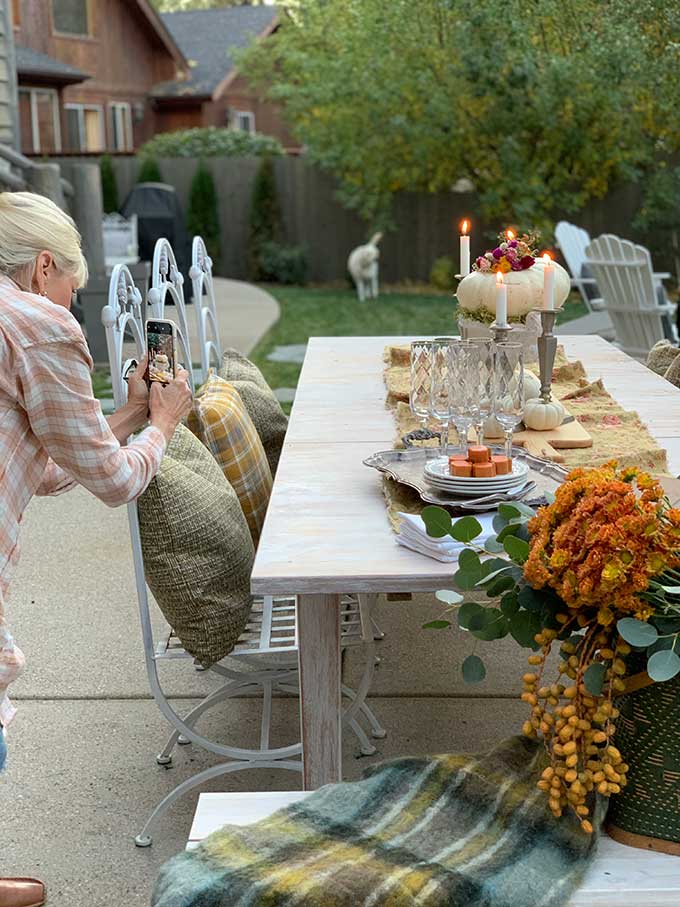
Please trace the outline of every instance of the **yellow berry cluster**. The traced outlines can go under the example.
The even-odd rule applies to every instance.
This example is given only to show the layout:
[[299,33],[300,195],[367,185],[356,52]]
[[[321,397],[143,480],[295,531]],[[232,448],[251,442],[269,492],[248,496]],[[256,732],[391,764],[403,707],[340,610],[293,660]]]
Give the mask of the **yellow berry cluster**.
[[[542,677],[547,657],[558,634],[555,630],[545,629],[534,637],[543,650],[528,657],[529,664],[537,670],[523,675],[524,691],[521,698],[531,706],[531,717],[523,724],[523,733],[530,737],[543,739],[551,763],[543,772],[537,786],[548,795],[550,809],[556,817],[561,816],[565,808],[571,808],[578,817],[584,832],[593,833],[588,798],[595,791],[604,796],[619,793],[627,781],[628,765],[624,763],[619,750],[611,744],[619,711],[613,703],[613,697],[625,689],[623,678],[627,668],[622,657],[630,652],[630,646],[623,640],[600,626],[596,625],[576,641],[563,641],[560,648],[562,660],[559,666],[560,682],[543,686]],[[588,692],[582,676],[592,663],[603,664],[604,681],[601,695],[596,696]]]

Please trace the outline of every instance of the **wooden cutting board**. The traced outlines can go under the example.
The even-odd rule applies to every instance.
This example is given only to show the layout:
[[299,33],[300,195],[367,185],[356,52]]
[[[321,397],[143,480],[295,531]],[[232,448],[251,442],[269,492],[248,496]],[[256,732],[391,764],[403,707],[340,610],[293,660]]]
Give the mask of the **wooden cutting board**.
[[564,457],[559,451],[563,449],[588,448],[594,444],[592,438],[581,424],[575,420],[562,425],[550,431],[539,431],[527,429],[513,434],[513,444],[523,447],[533,455],[559,463],[564,461]]

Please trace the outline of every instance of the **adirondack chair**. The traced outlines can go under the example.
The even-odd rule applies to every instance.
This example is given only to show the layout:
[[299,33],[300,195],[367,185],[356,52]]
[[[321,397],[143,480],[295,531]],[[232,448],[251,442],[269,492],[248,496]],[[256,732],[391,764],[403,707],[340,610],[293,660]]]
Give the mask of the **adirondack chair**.
[[618,345],[629,355],[644,360],[652,346],[665,338],[677,342],[677,334],[674,324],[676,306],[668,302],[660,304],[649,251],[644,247],[610,234],[604,234],[591,242],[586,249],[586,260],[601,291],[605,309],[610,316],[616,332]]
[[[572,276],[571,281],[572,287],[578,289],[589,311],[602,309],[604,305],[595,277],[583,273],[586,263],[586,249],[592,240],[589,233],[584,229],[566,221],[560,221],[555,227],[555,237]],[[653,273],[654,282],[658,288],[662,280],[668,279],[671,275],[666,272]]]

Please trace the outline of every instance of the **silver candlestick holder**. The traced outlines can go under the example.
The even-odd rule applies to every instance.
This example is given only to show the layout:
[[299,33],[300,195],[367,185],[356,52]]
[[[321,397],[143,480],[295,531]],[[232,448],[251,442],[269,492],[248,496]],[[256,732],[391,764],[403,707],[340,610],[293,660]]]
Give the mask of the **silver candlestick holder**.
[[533,310],[539,313],[541,322],[542,333],[537,339],[539,367],[539,374],[541,385],[540,399],[545,403],[549,403],[551,399],[551,392],[552,376],[557,347],[557,339],[553,332],[557,316],[563,307],[557,307],[553,309],[537,308]]
[[507,342],[511,339],[510,335],[512,331],[512,326],[508,324],[503,325],[499,325],[494,321],[489,327],[494,343],[502,343]]

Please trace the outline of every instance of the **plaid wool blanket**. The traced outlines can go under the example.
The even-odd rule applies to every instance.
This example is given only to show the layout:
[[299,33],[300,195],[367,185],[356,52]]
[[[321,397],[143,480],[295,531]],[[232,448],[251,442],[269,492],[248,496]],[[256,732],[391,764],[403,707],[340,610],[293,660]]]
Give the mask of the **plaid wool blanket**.
[[573,816],[553,819],[544,795],[534,786],[546,760],[541,746],[522,737],[512,737],[487,754],[472,756],[451,755],[397,759],[370,767],[361,781],[326,786],[305,799],[249,827],[227,826],[206,839],[197,850],[177,856],[162,867],[152,900],[153,907],[435,907],[563,907],[580,881],[594,853],[596,836],[583,834]]

